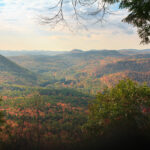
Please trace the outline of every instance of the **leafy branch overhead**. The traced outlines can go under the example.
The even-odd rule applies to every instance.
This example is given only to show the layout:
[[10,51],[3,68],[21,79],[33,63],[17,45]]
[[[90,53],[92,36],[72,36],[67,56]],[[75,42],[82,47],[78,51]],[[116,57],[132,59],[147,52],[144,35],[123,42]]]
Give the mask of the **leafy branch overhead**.
[[[137,27],[137,30],[142,44],[146,44],[150,43],[150,0],[57,0],[54,6],[50,6],[50,11],[49,16],[42,18],[42,22],[49,25],[54,25],[61,23],[65,23],[66,26],[68,24],[67,17],[69,11],[70,15],[72,13],[74,17],[72,17],[72,19],[74,18],[77,22],[78,24],[83,25],[84,25],[83,21],[92,20],[94,19],[95,21],[94,23],[102,22],[104,19],[106,15],[111,13],[109,10],[109,6],[114,4],[117,3],[119,4],[119,9],[127,9],[129,13],[122,21],[131,24],[135,27]],[[69,7],[68,11],[65,10]],[[66,16],[63,14],[67,13],[67,15]]]

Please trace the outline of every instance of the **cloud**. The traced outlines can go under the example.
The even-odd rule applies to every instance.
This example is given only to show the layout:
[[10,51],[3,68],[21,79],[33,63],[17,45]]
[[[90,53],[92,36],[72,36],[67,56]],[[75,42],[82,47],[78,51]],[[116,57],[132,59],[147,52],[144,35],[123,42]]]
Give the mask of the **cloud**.
[[[116,14],[104,16],[106,21],[102,24],[97,24],[93,25],[88,22],[83,22],[88,26],[88,30],[83,29],[83,26],[77,26],[76,28],[72,28],[72,26],[76,25],[75,21],[73,18],[73,10],[71,5],[70,0],[66,0],[64,5],[65,9],[65,15],[67,20],[70,25],[72,32],[69,31],[69,29],[62,26],[57,26],[54,30],[49,26],[41,25],[39,22],[38,17],[42,15],[50,15],[49,7],[55,5],[57,1],[55,0],[0,0],[0,49],[4,48],[5,49],[47,49],[51,49],[55,50],[62,49],[83,48],[88,49],[93,48],[97,49],[111,47],[112,44],[114,48],[116,47],[125,48],[127,40],[130,39],[130,41],[134,37],[134,42],[128,45],[133,47],[134,43],[136,47],[139,47],[135,44],[135,40],[137,40],[137,37],[135,33],[135,29],[131,26],[120,21],[127,15],[127,11],[123,10],[118,10],[117,5],[113,6],[112,9]],[[118,44],[118,47],[113,44],[118,38],[121,44]],[[108,42],[112,43],[110,45],[106,44]],[[83,8],[79,8],[83,10]]]
[[[9,30],[19,32],[23,34],[23,32],[33,32],[37,32],[37,30],[45,30],[47,33],[48,31],[46,26],[40,26],[38,20],[38,16],[43,15],[50,15],[50,11],[48,11],[50,6],[55,6],[57,2],[58,1],[46,0],[1,0],[0,3],[1,8],[0,13],[0,22],[1,26],[0,30]],[[102,25],[100,24],[95,25],[91,24],[90,26],[90,22],[87,22],[87,24],[84,22],[87,26],[89,30],[93,30],[93,28],[99,30],[112,30],[116,30],[116,32],[123,32],[127,34],[132,34],[134,33],[132,27],[124,23],[121,23],[121,19],[126,15],[123,15],[128,13],[124,11],[117,11],[114,9],[117,9],[117,6],[115,6],[111,9],[116,11],[115,14],[117,15],[113,15],[105,16],[106,23],[105,21]],[[71,24],[71,26],[75,25],[76,27],[76,20],[73,20],[73,9],[70,3],[70,1],[66,0],[64,8],[65,14],[64,14],[68,22],[68,24]],[[83,27],[78,27],[79,30]]]
[[3,5],[1,5],[0,16],[0,23],[4,26],[10,27],[10,29],[11,31],[13,27],[14,31],[15,29],[20,28],[24,29],[27,28],[29,29],[30,27],[32,28],[35,24],[34,20],[40,12],[44,11],[47,6],[48,0],[47,1],[43,0],[24,0],[3,0]]

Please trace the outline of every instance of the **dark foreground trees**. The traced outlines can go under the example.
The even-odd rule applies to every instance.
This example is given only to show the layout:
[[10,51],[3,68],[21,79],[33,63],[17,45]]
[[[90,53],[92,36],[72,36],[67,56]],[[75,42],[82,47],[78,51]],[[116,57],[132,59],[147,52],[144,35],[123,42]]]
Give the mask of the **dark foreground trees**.
[[133,146],[133,147],[138,146],[145,146],[148,144],[150,137],[150,88],[146,84],[140,85],[128,79],[120,81],[117,85],[112,88],[108,89],[107,88],[102,92],[97,95],[97,99],[90,104],[89,113],[89,118],[87,124],[83,128],[85,132],[88,136],[93,137],[90,139],[94,139],[95,146],[97,144],[100,146],[109,147],[113,147],[121,148]]
[[[2,117],[4,117],[3,113],[3,109],[1,107],[0,110],[0,134],[2,130],[1,127],[2,126],[4,122],[4,118]],[[2,149],[2,144],[0,139],[0,150]],[[0,96],[0,103],[1,105],[2,98]]]
[[[1,109],[0,112],[0,127],[4,121],[3,118],[3,113]],[[2,100],[2,99],[0,96],[0,104]]]
[[[142,149],[147,145],[149,146],[150,138],[150,87],[144,84],[140,85],[128,79],[120,81],[117,85],[109,89],[106,88],[103,92],[99,93],[96,100],[91,102],[89,106],[89,117],[87,123],[83,126],[81,131],[80,125],[83,125],[86,119],[81,113],[73,111],[70,107],[63,110],[59,105],[55,104],[47,105],[50,101],[45,97],[38,96],[21,101],[19,112],[23,115],[12,116],[8,117],[17,121],[17,127],[6,128],[6,134],[8,134],[6,141],[4,141],[3,146],[3,150],[7,149],[12,150],[18,149],[19,150],[35,150],[46,150],[50,149],[57,150],[81,150],[85,149],[88,150],[99,149],[103,150],[108,149],[129,149],[139,147]],[[5,128],[3,128],[3,133],[4,132]],[[30,112],[32,116],[28,114]],[[67,135],[67,138],[64,136]]]

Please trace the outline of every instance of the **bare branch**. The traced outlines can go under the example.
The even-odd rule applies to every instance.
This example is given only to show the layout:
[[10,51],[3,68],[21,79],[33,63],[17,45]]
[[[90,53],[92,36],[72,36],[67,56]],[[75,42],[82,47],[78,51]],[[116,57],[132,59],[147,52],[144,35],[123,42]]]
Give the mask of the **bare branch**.
[[[45,24],[52,26],[56,26],[58,24],[63,23],[68,26],[68,24],[70,25],[72,24],[68,23],[68,17],[72,17],[78,25],[84,26],[84,28],[86,28],[86,24],[85,26],[84,21],[89,21],[91,24],[101,22],[104,20],[104,16],[109,13],[108,8],[105,1],[101,0],[69,0],[71,1],[65,0],[58,0],[58,1],[55,6],[50,7],[49,10],[49,16],[45,17],[41,17],[41,21],[44,25]],[[67,6],[71,6],[70,7],[68,12],[65,7],[66,5],[67,3]],[[93,23],[90,22],[94,21],[93,22]]]

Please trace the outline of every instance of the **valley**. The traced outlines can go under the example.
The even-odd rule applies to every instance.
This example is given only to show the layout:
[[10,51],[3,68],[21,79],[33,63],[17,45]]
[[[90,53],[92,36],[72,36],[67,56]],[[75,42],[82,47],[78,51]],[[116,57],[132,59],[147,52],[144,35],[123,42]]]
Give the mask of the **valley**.
[[[14,143],[19,146],[26,145],[25,149],[31,149],[42,146],[45,144],[45,149],[51,145],[55,148],[62,149],[62,146],[68,146],[72,144],[71,141],[77,142],[81,140],[83,137],[81,129],[83,124],[87,121],[88,108],[91,101],[92,101],[96,98],[96,94],[101,91],[106,87],[112,87],[122,79],[129,78],[141,84],[145,82],[150,86],[150,55],[148,50],[139,52],[140,51],[129,51],[122,50],[118,51],[112,50],[101,50],[103,51],[93,50],[89,51],[73,50],[73,51],[51,56],[45,55],[28,55],[30,54],[15,56],[5,56],[0,55],[0,94],[3,100],[1,105],[1,109],[5,117],[5,124],[1,127],[2,131],[0,135],[5,147],[9,149],[13,146],[15,147]],[[5,144],[9,141],[9,145]],[[25,144],[27,141],[28,145]]]
[[85,51],[77,50],[73,50],[73,51],[66,53],[53,56],[43,55],[33,55],[13,56],[7,57],[12,61],[24,68],[26,68],[34,73],[41,78],[39,78],[38,86],[42,87],[51,88],[72,88],[85,93],[96,94],[100,90],[109,85],[109,86],[114,84],[110,79],[115,81],[116,80],[124,78],[130,78],[136,81],[141,83],[145,81],[150,84],[149,78],[150,64],[150,55],[148,50],[129,50],[117,50],[119,51],[111,50],[103,50],[99,51],[97,50]]

